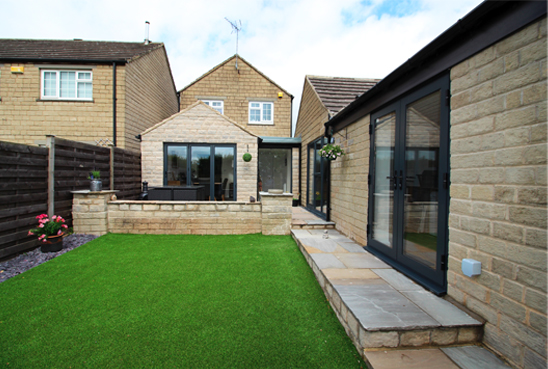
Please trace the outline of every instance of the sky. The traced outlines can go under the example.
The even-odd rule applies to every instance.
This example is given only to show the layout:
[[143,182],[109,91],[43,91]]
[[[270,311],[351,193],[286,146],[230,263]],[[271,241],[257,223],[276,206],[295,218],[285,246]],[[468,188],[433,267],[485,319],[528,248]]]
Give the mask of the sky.
[[225,18],[242,26],[238,36],[238,53],[264,74],[294,96],[293,105],[293,122],[296,122],[305,75],[368,78],[383,78],[433,40],[479,4],[480,0],[239,0],[130,0],[49,0],[45,2],[41,0],[0,0],[3,16],[0,25],[0,38],[49,39],[73,39],[141,42],[145,37],[145,20],[150,22],[149,37],[151,41],[165,44],[177,90],[182,89],[215,66],[236,53],[236,34]]

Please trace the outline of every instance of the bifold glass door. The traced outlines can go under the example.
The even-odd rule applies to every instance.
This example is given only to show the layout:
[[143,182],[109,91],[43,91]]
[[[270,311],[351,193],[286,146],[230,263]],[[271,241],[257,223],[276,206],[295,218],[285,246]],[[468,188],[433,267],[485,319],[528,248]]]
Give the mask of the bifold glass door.
[[308,161],[307,170],[308,174],[307,187],[307,208],[324,219],[327,215],[329,183],[329,164],[328,160],[320,156],[319,151],[327,142],[327,138],[323,137],[316,140],[308,145]]
[[235,192],[236,178],[235,153],[236,149],[235,145],[195,144],[166,143],[164,146],[164,186],[185,187],[203,187],[203,200],[219,201],[236,200],[236,190]]
[[443,293],[446,287],[447,227],[448,179],[448,117],[449,111],[446,100],[448,85],[448,78],[444,77],[392,104],[372,115],[371,174],[369,224],[368,246],[393,261],[394,265],[437,293]]

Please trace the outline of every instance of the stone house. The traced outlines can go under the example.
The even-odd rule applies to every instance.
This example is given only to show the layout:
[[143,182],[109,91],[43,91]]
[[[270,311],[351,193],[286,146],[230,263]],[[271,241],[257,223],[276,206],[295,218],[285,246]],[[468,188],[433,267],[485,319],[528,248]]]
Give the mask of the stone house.
[[[335,222],[337,229],[364,245],[366,249],[427,288],[464,306],[485,320],[483,343],[517,368],[545,368],[547,352],[547,199],[547,132],[546,99],[547,83],[546,2],[527,1],[505,2],[485,1],[403,64],[328,120],[324,112],[318,111],[315,116],[302,121],[299,115],[296,132],[302,134],[303,148],[320,138],[340,144],[347,154],[331,163],[318,159],[326,174],[325,217]],[[480,274],[466,269],[481,262]],[[303,105],[310,87],[305,80]],[[301,106],[301,112],[314,110]]]
[[[300,140],[291,139],[291,112],[293,96],[238,55],[234,55],[209,71],[186,87],[179,91],[181,112],[144,133],[142,146],[143,180],[154,186],[205,186],[205,200],[215,200],[248,201],[250,196],[257,198],[260,190],[279,189],[289,192],[298,187],[298,171]],[[165,131],[177,126],[181,131],[158,135],[156,131]],[[252,157],[251,162],[244,162],[242,158],[248,152]],[[224,150],[222,162],[217,153],[218,150]],[[150,149],[151,141],[155,142],[154,149]]]
[[111,143],[118,147],[136,151],[140,149],[139,140],[135,137],[148,128],[177,112],[179,108],[177,94],[165,48],[163,43],[141,43],[70,40],[40,40],[0,39],[0,140],[31,144],[44,143],[45,135],[50,134],[64,138],[94,144],[99,143],[106,144]]
[[273,81],[241,56],[236,54],[219,64],[179,91],[181,106],[181,111],[197,101],[202,101],[209,105],[250,132],[260,137],[258,156],[259,174],[262,189],[266,190],[274,188],[283,190],[287,192],[298,192],[298,170],[300,141],[291,139],[292,119],[292,103],[294,96]]

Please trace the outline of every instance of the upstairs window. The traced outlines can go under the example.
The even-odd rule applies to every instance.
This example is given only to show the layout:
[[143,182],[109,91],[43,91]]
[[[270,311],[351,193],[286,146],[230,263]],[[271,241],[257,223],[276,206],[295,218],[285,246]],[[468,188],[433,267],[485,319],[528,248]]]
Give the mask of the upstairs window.
[[92,71],[76,71],[54,70],[42,70],[41,87],[41,99],[48,99],[71,100],[92,100]]
[[221,100],[202,100],[205,104],[211,107],[217,111],[221,114],[224,114],[224,102]]
[[249,124],[273,124],[273,102],[253,102],[253,101],[249,103]]

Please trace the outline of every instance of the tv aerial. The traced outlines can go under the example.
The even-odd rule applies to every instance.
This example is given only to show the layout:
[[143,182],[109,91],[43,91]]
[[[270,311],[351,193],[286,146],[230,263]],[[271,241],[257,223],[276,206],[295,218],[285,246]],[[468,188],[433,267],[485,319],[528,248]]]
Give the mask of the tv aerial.
[[[236,32],[237,37],[236,46],[236,60],[235,67],[238,71],[238,45],[239,33],[241,30],[242,29],[241,20],[233,22],[229,20],[229,19],[225,17],[225,20],[231,25],[232,29],[232,33]],[[239,27],[238,25],[239,23]]]

